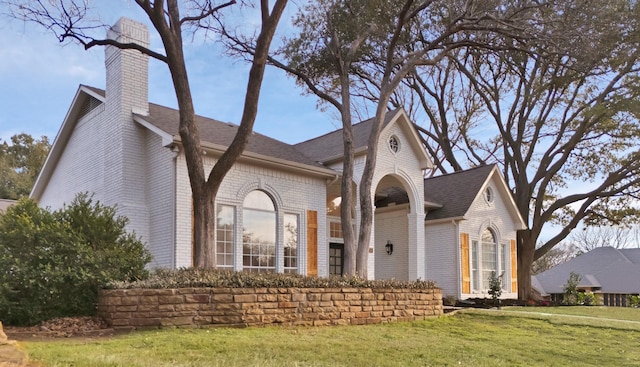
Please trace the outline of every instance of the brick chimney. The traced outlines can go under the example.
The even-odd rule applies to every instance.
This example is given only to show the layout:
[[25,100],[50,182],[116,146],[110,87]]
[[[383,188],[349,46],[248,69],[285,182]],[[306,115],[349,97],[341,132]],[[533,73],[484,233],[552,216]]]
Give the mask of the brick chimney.
[[[148,111],[148,56],[143,54],[139,51],[130,49],[123,50],[113,46],[106,46],[105,51],[106,78],[106,91],[107,105],[117,104],[123,113],[128,114],[132,112],[146,115]],[[107,38],[115,40],[121,43],[136,43],[149,48],[149,33],[147,28],[144,24],[122,17],[108,31]]]

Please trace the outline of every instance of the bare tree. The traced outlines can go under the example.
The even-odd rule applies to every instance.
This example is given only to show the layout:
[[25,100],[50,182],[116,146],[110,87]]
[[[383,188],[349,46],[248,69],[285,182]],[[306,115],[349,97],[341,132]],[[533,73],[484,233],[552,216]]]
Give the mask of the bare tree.
[[[527,10],[536,8],[539,4],[534,2],[496,4],[482,1],[419,1],[407,0],[400,2],[383,0],[365,1],[323,0],[308,5],[298,14],[295,23],[300,32],[289,40],[281,55],[283,59],[270,58],[271,63],[296,77],[299,83],[327,103],[337,108],[341,115],[343,125],[344,157],[341,217],[345,243],[345,275],[367,276],[367,261],[373,215],[371,191],[376,162],[377,144],[390,99],[400,82],[418,65],[436,65],[453,49],[475,45],[474,37],[479,33],[501,32],[507,34],[525,34],[516,26],[518,18],[527,16]],[[372,101],[375,112],[373,127],[369,136],[366,164],[359,190],[361,220],[357,243],[352,218],[355,206],[352,189],[353,173],[353,153],[352,112],[357,109],[353,97]],[[252,46],[231,34],[227,34],[233,49],[240,52],[253,54]]]
[[568,238],[581,252],[588,252],[599,247],[612,247],[618,249],[634,247],[638,247],[635,236],[638,231],[638,226],[603,226],[599,227],[585,227],[580,230],[574,230]]
[[544,255],[532,263],[532,275],[534,275],[550,269],[553,267],[568,261],[582,253],[573,243],[561,243],[549,251]]
[[[417,74],[410,85],[418,93],[433,127],[424,129],[425,142],[430,145],[442,145],[444,160],[439,168],[457,170],[465,166],[496,162],[502,165],[504,175],[512,189],[517,207],[530,228],[518,232],[518,274],[519,298],[530,296],[532,263],[564,240],[581,221],[588,225],[625,223],[636,219],[638,212],[635,204],[640,186],[640,153],[638,149],[640,101],[639,24],[640,8],[636,2],[621,1],[599,3],[576,1],[558,2],[547,8],[539,24],[548,36],[525,44],[509,38],[503,39],[506,46],[518,43],[520,48],[489,53],[466,50],[448,60],[449,66],[438,74],[429,70]],[[541,246],[535,247],[543,228],[551,224],[560,225],[561,229]],[[450,94],[460,97],[465,103],[450,103]],[[463,117],[452,123],[452,118],[461,113]],[[447,84],[446,80],[456,80],[457,84]]]
[[[216,25],[221,25],[220,11],[235,4],[235,0],[226,1],[202,0],[179,1],[175,0],[135,0],[135,4],[146,14],[161,38],[164,48],[164,54],[134,43],[122,43],[114,40],[91,37],[92,31],[104,25],[90,21],[89,2],[81,0],[2,0],[15,18],[37,23],[54,33],[60,42],[75,41],[87,48],[109,45],[124,49],[134,49],[166,64],[170,72],[179,108],[179,132],[185,154],[193,199],[194,267],[215,267],[216,261],[213,241],[215,220],[214,201],[223,179],[247,145],[257,114],[257,108],[269,47],[288,0],[276,0],[271,7],[268,0],[260,0],[261,24],[255,44],[240,124],[234,139],[207,175],[204,169],[199,132],[195,120],[195,113],[183,49],[183,29],[187,27],[205,27],[216,32]],[[187,9],[187,14],[181,14],[181,9]]]

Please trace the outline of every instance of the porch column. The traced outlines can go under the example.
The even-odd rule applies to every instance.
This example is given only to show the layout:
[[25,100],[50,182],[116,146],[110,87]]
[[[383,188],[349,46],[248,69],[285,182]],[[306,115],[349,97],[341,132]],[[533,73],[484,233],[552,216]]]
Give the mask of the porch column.
[[416,279],[426,280],[425,236],[425,226],[424,222],[425,214],[421,211],[416,213],[412,211],[408,216],[408,236],[409,240],[408,245],[408,272],[409,280],[418,280]]

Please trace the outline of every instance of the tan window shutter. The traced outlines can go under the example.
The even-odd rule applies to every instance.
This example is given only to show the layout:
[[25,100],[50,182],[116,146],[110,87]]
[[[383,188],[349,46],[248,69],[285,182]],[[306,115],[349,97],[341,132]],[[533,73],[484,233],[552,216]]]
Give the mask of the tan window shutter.
[[513,292],[517,292],[517,258],[517,251],[516,240],[511,240],[511,291]]
[[470,268],[469,267],[469,235],[466,233],[460,233],[461,258],[462,282],[462,292],[467,294],[471,292]]
[[317,237],[318,239],[317,211],[309,210],[307,212],[307,276],[318,276],[318,244]]

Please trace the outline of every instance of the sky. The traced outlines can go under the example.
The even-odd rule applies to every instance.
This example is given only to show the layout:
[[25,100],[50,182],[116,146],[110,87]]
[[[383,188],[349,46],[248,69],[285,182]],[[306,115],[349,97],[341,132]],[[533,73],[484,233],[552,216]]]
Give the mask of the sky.
[[[85,51],[82,46],[72,43],[60,44],[54,35],[35,23],[26,23],[6,17],[7,9],[0,5],[0,139],[7,140],[14,134],[25,132],[35,137],[46,136],[53,142],[80,84],[105,88],[104,48],[97,47]],[[227,122],[239,123],[243,105],[249,65],[245,62],[223,55],[220,47],[200,34],[185,40],[185,55],[197,114]],[[297,143],[337,129],[340,124],[332,107],[327,107],[324,112],[317,108],[317,100],[314,96],[304,95],[305,90],[295,84],[294,80],[277,69],[267,67],[254,131],[288,143]],[[150,28],[151,47],[161,52],[162,46],[159,37],[152,28],[145,14],[134,4],[126,0],[105,1],[89,1],[98,8],[96,14],[104,24],[114,24],[120,16],[125,16],[147,24]],[[167,66],[163,63],[150,58],[149,71],[149,101],[176,109],[177,105]],[[280,29],[286,30],[295,9],[294,2],[289,12],[281,20]],[[249,18],[248,25],[254,24]]]

